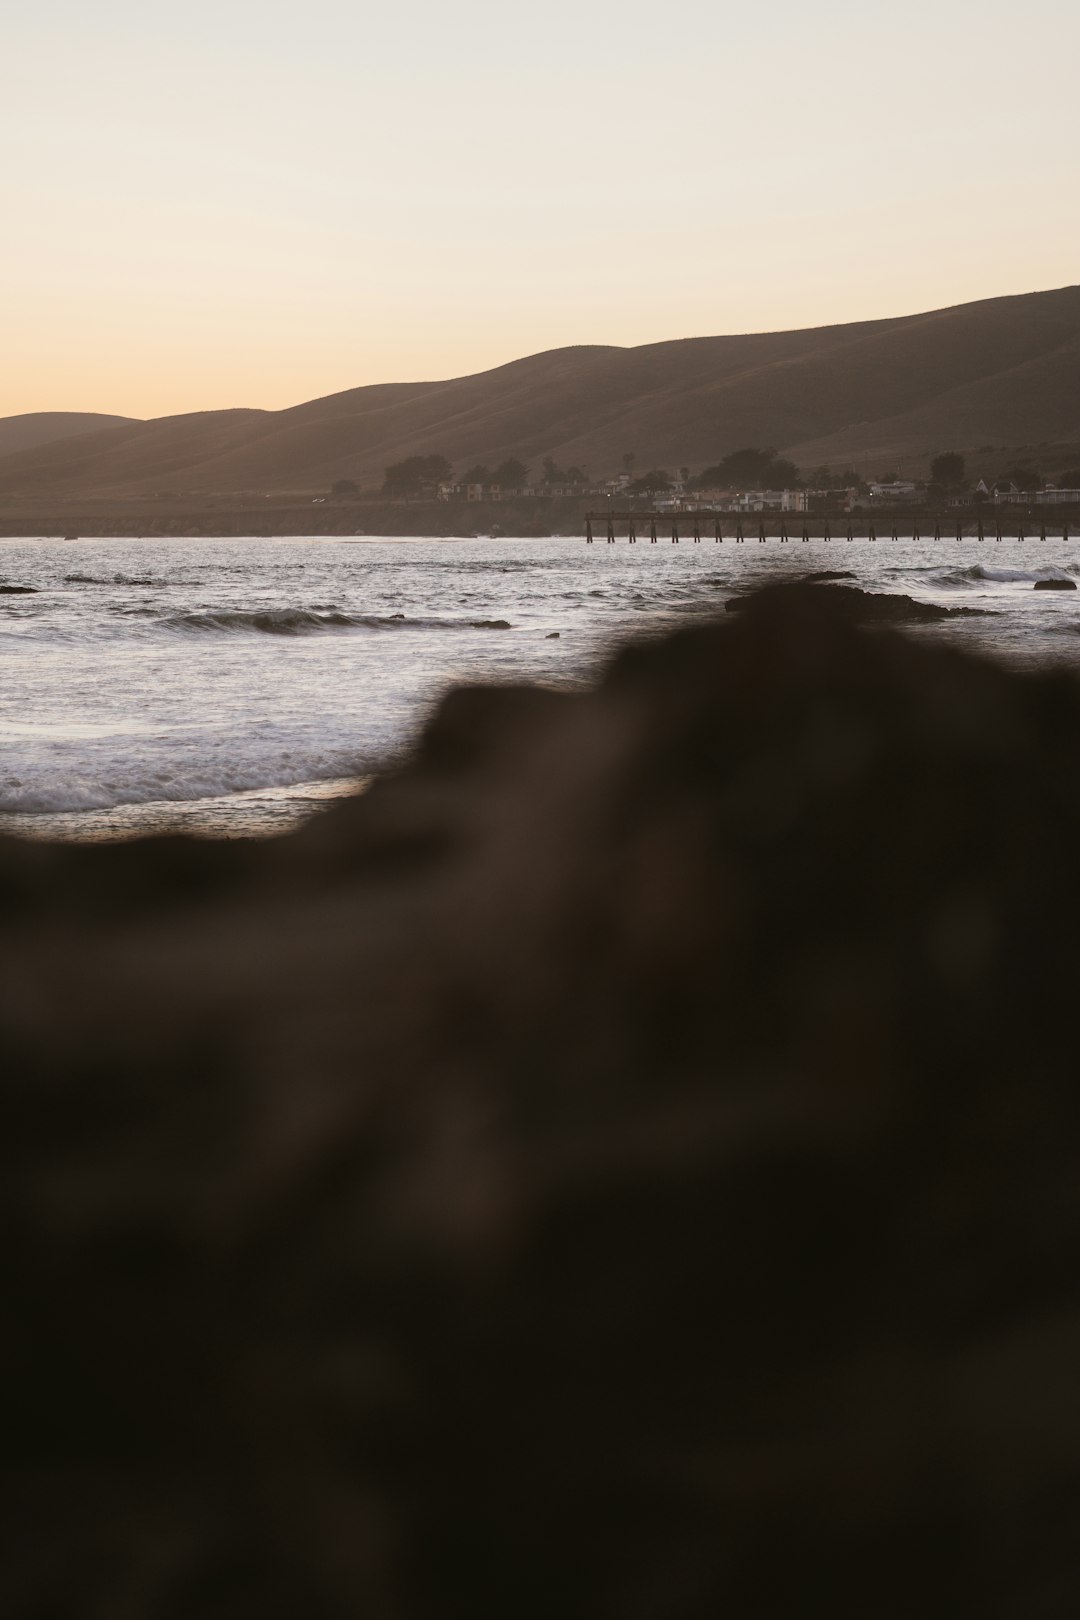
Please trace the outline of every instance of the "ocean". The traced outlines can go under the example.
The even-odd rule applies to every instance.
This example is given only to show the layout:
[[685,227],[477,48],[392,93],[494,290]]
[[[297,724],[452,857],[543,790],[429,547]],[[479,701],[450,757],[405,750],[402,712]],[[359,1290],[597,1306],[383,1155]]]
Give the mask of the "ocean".
[[593,676],[614,642],[721,612],[726,599],[751,583],[823,569],[851,571],[858,586],[993,614],[918,627],[909,633],[995,653],[1015,665],[1080,665],[1080,593],[1034,591],[1038,578],[1080,576],[1080,540],[778,541],[585,544],[582,539],[265,539],[0,541],[0,586],[24,588],[29,594],[0,594],[0,832],[83,840],[121,837],[174,828],[217,837],[284,831],[400,756],[447,685],[463,681],[537,681],[566,688]]

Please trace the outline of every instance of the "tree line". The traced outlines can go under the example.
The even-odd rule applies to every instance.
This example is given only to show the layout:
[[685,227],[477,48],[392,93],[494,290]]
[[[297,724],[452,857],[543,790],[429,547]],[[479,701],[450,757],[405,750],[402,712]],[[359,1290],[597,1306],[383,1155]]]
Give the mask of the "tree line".
[[[495,486],[507,489],[519,489],[529,485],[530,468],[518,458],[510,457],[493,467],[486,464],[473,464],[455,477],[451,462],[443,455],[412,456],[385,467],[382,494],[399,497],[422,494],[444,484]],[[542,461],[542,483],[547,486],[580,487],[588,484],[588,475],[584,467],[572,465],[564,470],[550,456]],[[340,498],[354,498],[361,492],[354,480],[340,479],[331,486],[331,494]]]
[[[948,491],[960,490],[967,487],[965,458],[957,452],[951,451],[935,457],[930,466],[931,486]],[[1020,492],[1034,492],[1046,486],[1047,479],[1040,469],[1025,460],[1010,464],[994,482],[1014,484]],[[1064,468],[1054,475],[1053,482],[1059,489],[1080,489],[1080,467]],[[992,448],[984,446],[984,453]]]
[[[819,491],[868,488],[863,476],[853,468],[836,470],[824,465],[804,474],[793,462],[779,455],[775,448],[746,447],[732,452],[694,476],[689,467],[680,467],[677,478],[664,469],[653,469],[636,478],[630,477],[636,457],[631,453],[622,457],[631,495],[657,496],[678,487],[684,490],[725,489],[756,490],[808,487]],[[514,456],[495,465],[473,464],[455,478],[451,462],[441,454],[411,456],[384,468],[383,494],[394,497],[421,495],[447,483],[518,489],[529,486],[530,467]],[[965,457],[957,451],[944,451],[930,462],[930,489],[942,496],[959,492],[967,487]],[[563,468],[549,455],[541,464],[541,483],[547,487],[580,488],[590,483],[586,469],[578,464]],[[1026,463],[1015,463],[1002,476],[1024,491],[1041,488],[1044,481],[1038,470]],[[339,480],[331,488],[333,496],[349,498],[360,495],[359,487],[351,480]],[[1080,488],[1080,469],[1070,469],[1056,475],[1059,487]],[[878,483],[894,482],[897,474],[880,474]]]
[[383,494],[400,496],[419,493],[426,489],[449,483],[520,488],[528,484],[530,469],[516,457],[509,457],[493,468],[484,464],[475,464],[467,468],[455,479],[451,462],[442,455],[411,456],[384,468]]

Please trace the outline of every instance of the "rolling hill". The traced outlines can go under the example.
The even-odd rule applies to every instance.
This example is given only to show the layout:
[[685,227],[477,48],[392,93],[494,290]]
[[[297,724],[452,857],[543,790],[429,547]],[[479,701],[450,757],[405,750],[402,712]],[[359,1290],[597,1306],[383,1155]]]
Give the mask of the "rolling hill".
[[538,354],[476,375],[440,382],[373,385],[274,412],[235,409],[116,424],[0,457],[0,494],[132,496],[168,491],[216,493],[322,491],[339,477],[377,488],[385,465],[414,453],[442,453],[458,468],[515,455],[536,469],[544,456],[586,465],[594,476],[619,471],[624,453],[634,452],[637,467],[704,465],[744,445],[773,445],[802,466],[853,464],[869,476],[900,463],[913,470],[941,449],[1080,445],[1080,287],[988,300],[914,316],[790,332],[686,339],[631,348],[573,347]]
[[78,436],[110,427],[131,423],[134,419],[121,416],[96,413],[56,412],[35,412],[0,418],[0,456],[31,450],[54,441]]

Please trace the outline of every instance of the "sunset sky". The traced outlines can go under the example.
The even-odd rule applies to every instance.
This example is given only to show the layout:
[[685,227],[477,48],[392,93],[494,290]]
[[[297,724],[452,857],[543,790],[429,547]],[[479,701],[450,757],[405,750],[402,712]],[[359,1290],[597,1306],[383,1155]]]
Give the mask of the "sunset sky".
[[319,0],[193,0],[168,9],[139,0],[37,0],[3,23],[0,303],[0,413],[87,408],[142,416],[232,405],[281,406],[362,383],[456,375],[564,343],[634,344],[673,337],[812,325],[888,315],[1080,281],[1080,124],[1075,106],[1080,9],[1076,1],[914,0],[903,6],[856,0],[733,5],[707,0],[557,0],[529,9],[483,0],[370,7]]

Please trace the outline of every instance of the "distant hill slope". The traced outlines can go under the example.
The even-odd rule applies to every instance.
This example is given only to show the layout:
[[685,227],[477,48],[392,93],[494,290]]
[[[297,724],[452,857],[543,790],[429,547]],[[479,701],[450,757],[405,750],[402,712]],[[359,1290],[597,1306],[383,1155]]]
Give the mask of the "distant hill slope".
[[442,382],[369,386],[277,411],[207,412],[121,426],[0,459],[0,492],[135,495],[166,489],[210,492],[323,490],[340,477],[376,486],[386,464],[414,453],[442,453],[457,467],[516,455],[536,470],[543,456],[586,465],[595,476],[620,470],[624,453],[634,452],[638,469],[685,464],[699,468],[744,445],[773,445],[805,467],[851,462],[870,475],[897,463],[921,464],[939,449],[1080,442],[1080,287],[990,300],[914,316],[792,332],[688,339],[633,348],[574,347],[536,355],[472,376]]
[[68,412],[36,412],[0,418],[0,456],[31,450],[52,442],[93,432],[113,426],[131,423],[134,419],[109,414]]

